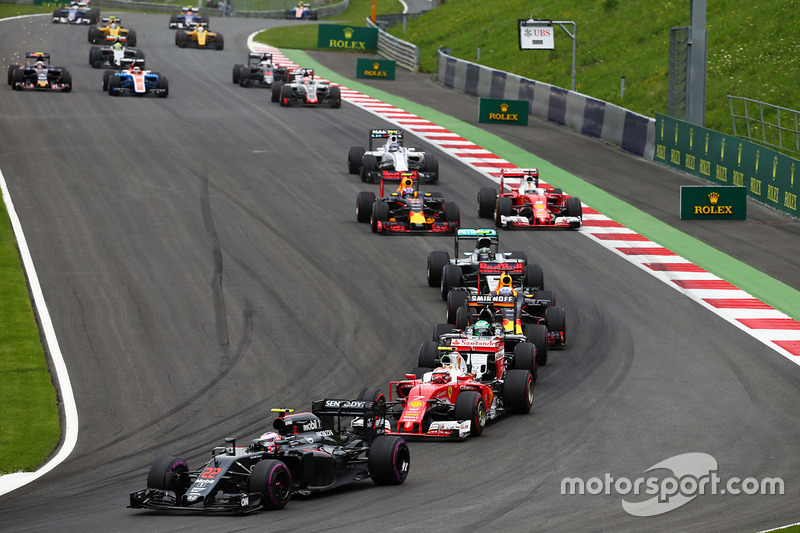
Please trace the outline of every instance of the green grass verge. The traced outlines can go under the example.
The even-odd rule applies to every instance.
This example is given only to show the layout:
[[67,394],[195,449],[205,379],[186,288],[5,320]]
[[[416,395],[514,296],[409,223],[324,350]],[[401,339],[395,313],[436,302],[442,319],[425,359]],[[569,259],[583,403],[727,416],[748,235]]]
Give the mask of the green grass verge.
[[0,474],[35,470],[55,448],[60,438],[59,416],[56,393],[48,369],[37,325],[31,305],[26,280],[22,270],[15,239],[5,205],[0,203],[0,303],[0,391]]
[[[268,43],[279,48],[283,48],[307,50],[318,50],[317,43],[318,26],[314,24],[305,24],[296,26],[286,26],[272,29],[261,32],[254,39],[258,42]],[[343,13],[335,17],[336,23],[364,26],[366,17],[370,16],[371,8],[371,0],[351,0],[348,9]],[[385,15],[402,13],[402,5],[396,0],[377,0],[376,7],[376,15]]]
[[25,15],[48,13],[52,13],[53,9],[52,7],[38,6],[32,5],[14,4],[0,3],[0,19]]

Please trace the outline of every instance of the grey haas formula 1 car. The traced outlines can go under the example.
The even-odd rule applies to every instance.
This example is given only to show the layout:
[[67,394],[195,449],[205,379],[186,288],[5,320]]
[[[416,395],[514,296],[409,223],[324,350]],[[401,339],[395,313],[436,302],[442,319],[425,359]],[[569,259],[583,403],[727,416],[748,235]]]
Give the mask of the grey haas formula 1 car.
[[326,399],[313,402],[311,412],[291,414],[292,410],[280,409],[273,423],[274,432],[267,432],[244,448],[237,447],[234,438],[225,438],[225,446],[215,447],[209,462],[195,470],[190,470],[185,460],[174,457],[165,457],[155,462],[149,470],[146,489],[131,493],[129,507],[137,509],[180,510],[197,510],[246,513],[260,509],[280,509],[286,506],[292,494],[307,494],[330,490],[346,484],[371,478],[377,484],[398,485],[404,482],[409,471],[410,457],[408,446],[401,437],[386,435],[386,404],[367,399],[345,400]]
[[294,105],[306,106],[340,108],[342,101],[340,88],[314,78],[314,73],[312,69],[295,69],[290,74],[291,80],[286,83],[275,81],[272,86],[271,101],[279,102],[281,106],[290,107]]
[[408,148],[403,145],[403,131],[399,129],[370,129],[369,149],[365,151],[364,147],[351,147],[348,154],[348,170],[350,174],[360,174],[363,182],[378,182],[384,172],[395,172],[416,171],[418,179],[424,183],[437,183],[439,178],[438,160],[435,155],[419,151],[415,148]]

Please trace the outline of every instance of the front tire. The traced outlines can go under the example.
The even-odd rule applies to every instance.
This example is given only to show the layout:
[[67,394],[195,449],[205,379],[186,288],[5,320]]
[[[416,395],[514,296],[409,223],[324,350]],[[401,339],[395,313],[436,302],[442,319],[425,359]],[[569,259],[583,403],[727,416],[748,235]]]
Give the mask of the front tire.
[[369,475],[376,484],[385,485],[398,485],[403,483],[407,477],[410,465],[410,452],[405,440],[398,436],[381,435],[374,439],[369,448],[368,461]]
[[360,191],[357,197],[357,204],[356,209],[357,221],[361,223],[365,223],[369,222],[372,214],[373,206],[376,202],[376,198],[374,193],[370,191]]
[[372,232],[377,233],[379,232],[379,222],[387,222],[389,217],[389,206],[384,202],[377,202],[377,201],[373,204],[371,218],[370,220]]
[[359,174],[361,169],[363,156],[364,156],[365,150],[363,147],[350,147],[348,155],[348,170],[349,174]]
[[448,264],[443,268],[441,286],[441,296],[443,300],[446,300],[449,292],[453,289],[462,287],[462,269],[458,265]]
[[293,483],[291,473],[288,468],[283,462],[272,459],[257,462],[251,472],[248,482],[248,492],[260,493],[262,497],[262,504],[265,509],[272,510],[282,509],[287,505],[292,493]]
[[179,500],[187,490],[189,485],[189,480],[187,475],[190,471],[187,463],[183,459],[175,457],[163,457],[155,462],[151,467],[148,474],[147,483],[147,488],[162,490],[166,490],[174,492]]
[[477,200],[478,216],[481,218],[492,218],[495,208],[497,196],[497,191],[493,188],[481,188],[478,193]]
[[455,418],[459,421],[468,420],[471,422],[470,429],[470,436],[477,437],[481,435],[485,427],[487,418],[485,401],[482,395],[475,391],[464,391],[459,394],[456,400],[455,409]]

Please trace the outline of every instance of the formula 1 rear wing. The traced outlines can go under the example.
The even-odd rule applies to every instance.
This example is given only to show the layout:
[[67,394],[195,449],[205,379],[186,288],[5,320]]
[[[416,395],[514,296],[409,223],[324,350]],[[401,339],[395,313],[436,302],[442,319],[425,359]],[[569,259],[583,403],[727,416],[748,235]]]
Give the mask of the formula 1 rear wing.
[[373,144],[375,141],[375,146],[383,146],[387,141],[391,142],[395,142],[403,146],[403,131],[400,129],[370,129],[369,150],[372,151],[375,149]]
[[322,399],[312,402],[312,413],[320,418],[326,426],[332,429],[336,428],[336,432],[341,432],[342,417],[351,417],[357,419],[358,423],[351,423],[351,427],[358,428],[363,428],[368,442],[370,443],[378,436],[385,434],[386,407],[385,403],[380,403],[369,400]]

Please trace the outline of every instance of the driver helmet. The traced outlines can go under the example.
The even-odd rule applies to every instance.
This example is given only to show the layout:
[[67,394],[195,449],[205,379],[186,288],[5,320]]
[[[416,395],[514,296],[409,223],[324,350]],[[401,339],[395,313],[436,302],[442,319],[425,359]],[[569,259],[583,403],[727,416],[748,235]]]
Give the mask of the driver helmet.
[[45,64],[42,60],[38,60],[35,65],[38,68],[44,67],[45,65]]
[[450,374],[448,370],[444,368],[438,368],[432,372],[431,378],[431,382],[435,384],[444,384],[450,382]]
[[141,72],[141,68],[138,64],[134,64],[132,67],[132,72],[136,73]]
[[415,197],[415,191],[413,187],[404,187],[402,191],[402,197],[405,198],[411,198]]
[[268,67],[270,65],[268,60],[265,59],[261,61],[260,64],[261,67],[264,68]]
[[513,295],[513,288],[508,286],[503,286],[505,287],[500,288],[498,292],[498,294],[504,296],[508,296]]
[[477,244],[478,250],[478,260],[485,261],[494,259],[494,255],[491,249],[491,239],[483,237],[478,240]]
[[492,335],[491,327],[488,321],[484,320],[480,320],[475,323],[473,330],[475,335],[479,336],[488,335]]
[[123,48],[123,46],[122,44],[118,39],[112,46],[113,49],[119,50]]
[[388,150],[391,152],[396,152],[400,150],[400,146],[397,142],[393,142],[389,144]]
[[280,438],[279,434],[275,432],[266,432],[260,436],[258,440],[260,445],[268,452],[274,452],[277,447],[276,441]]
[[113,21],[109,23],[109,27],[111,28],[115,28],[117,27],[117,23]]

